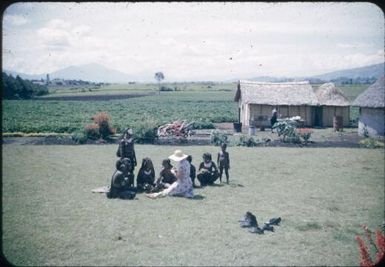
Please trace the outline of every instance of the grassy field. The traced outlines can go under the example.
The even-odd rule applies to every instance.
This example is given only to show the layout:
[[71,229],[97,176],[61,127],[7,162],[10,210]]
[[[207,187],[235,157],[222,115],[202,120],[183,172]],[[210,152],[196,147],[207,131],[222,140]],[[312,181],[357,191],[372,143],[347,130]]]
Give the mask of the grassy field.
[[[83,129],[85,125],[92,123],[90,118],[97,113],[105,111],[112,117],[112,125],[120,131],[128,126],[135,128],[158,126],[178,119],[182,120],[195,121],[203,125],[210,123],[225,122],[236,122],[238,117],[237,103],[233,101],[236,85],[232,83],[183,83],[169,84],[165,83],[162,85],[171,88],[175,88],[179,91],[164,92],[158,93],[158,88],[156,84],[143,84],[111,85],[90,91],[82,90],[85,88],[78,88],[51,89],[52,97],[74,95],[83,95],[87,96],[98,95],[144,93],[150,93],[154,95],[117,100],[95,101],[28,100],[3,100],[3,128],[3,132],[17,132],[32,133],[41,132],[71,133]],[[349,85],[340,87],[351,101],[360,93],[367,88],[366,86]],[[352,108],[351,119],[358,119],[358,108]]]
[[[135,200],[108,200],[104,195],[91,193],[91,189],[108,184],[114,168],[116,145],[52,146],[25,146],[8,144],[3,146],[2,201],[3,253],[12,264],[28,266],[58,265],[117,266],[142,265],[153,266],[191,265],[240,266],[248,265],[267,266],[318,265],[351,266],[359,264],[359,253],[355,235],[364,233],[359,225],[366,224],[373,230],[384,221],[384,151],[377,149],[358,149],[264,148],[228,147],[232,164],[230,172],[230,185],[214,186],[195,190],[196,198],[191,200],[171,197],[153,200],[139,194]],[[263,235],[252,234],[238,226],[238,219],[247,211],[253,212],[261,224],[271,217],[282,216],[282,225]],[[149,156],[153,159],[156,172],[159,173],[161,160],[171,154],[178,147],[168,146],[136,145],[137,159]],[[198,165],[203,152],[217,153],[219,147],[207,146],[182,147],[182,149],[193,156],[193,164]]]

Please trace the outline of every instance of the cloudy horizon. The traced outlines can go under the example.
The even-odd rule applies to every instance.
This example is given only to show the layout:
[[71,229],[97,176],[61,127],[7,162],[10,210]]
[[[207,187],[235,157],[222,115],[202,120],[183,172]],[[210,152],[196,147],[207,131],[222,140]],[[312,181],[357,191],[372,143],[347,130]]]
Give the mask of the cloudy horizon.
[[106,2],[54,3],[16,3],[8,7],[3,14],[3,40],[2,63],[3,69],[31,74],[50,73],[69,66],[96,63],[131,75],[152,78],[155,72],[162,71],[166,77],[166,81],[201,80],[226,80],[234,78],[264,76],[310,76],[338,70],[365,66],[384,62],[384,17],[380,8],[372,3],[302,3],[224,2],[120,3]]

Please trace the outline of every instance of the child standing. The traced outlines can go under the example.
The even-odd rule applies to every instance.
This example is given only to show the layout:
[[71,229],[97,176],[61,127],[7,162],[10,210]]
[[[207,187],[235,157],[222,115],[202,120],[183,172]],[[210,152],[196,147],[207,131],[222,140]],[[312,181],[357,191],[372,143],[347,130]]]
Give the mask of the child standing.
[[224,142],[221,146],[221,150],[222,151],[218,152],[217,163],[219,167],[219,176],[220,182],[222,182],[222,178],[223,170],[225,170],[226,180],[227,180],[227,184],[229,184],[229,175],[228,171],[230,168],[230,161],[229,154],[226,150],[227,146]]

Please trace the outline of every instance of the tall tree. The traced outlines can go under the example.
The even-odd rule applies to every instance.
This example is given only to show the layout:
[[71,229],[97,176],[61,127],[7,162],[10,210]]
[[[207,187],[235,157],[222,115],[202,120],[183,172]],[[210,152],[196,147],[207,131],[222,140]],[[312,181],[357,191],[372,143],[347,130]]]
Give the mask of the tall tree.
[[163,80],[165,78],[163,73],[161,72],[156,72],[154,77],[156,77],[154,78],[158,81],[159,93],[159,95],[161,90],[160,85],[161,80]]

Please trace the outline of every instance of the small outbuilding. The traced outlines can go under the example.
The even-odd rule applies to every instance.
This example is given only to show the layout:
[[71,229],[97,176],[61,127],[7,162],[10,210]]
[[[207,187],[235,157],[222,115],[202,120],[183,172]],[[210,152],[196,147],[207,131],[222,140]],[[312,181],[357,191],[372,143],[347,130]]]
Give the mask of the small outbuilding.
[[352,105],[359,107],[358,134],[362,136],[368,136],[373,137],[384,136],[384,131],[385,105],[385,101],[384,76],[381,76],[375,83],[370,86],[362,93],[355,99]]
[[347,127],[350,123],[350,102],[340,89],[336,87],[334,83],[325,83],[318,88],[315,92],[318,100],[318,106],[316,109],[320,110],[315,113],[319,116],[315,118],[314,124],[315,126],[330,127],[335,127],[337,117],[340,128],[342,126]]
[[238,102],[239,120],[242,124],[248,126],[256,121],[267,121],[269,127],[269,120],[272,114],[272,110],[275,108],[280,116],[281,117],[289,117],[300,116],[304,123],[304,126],[313,126],[315,119],[317,110],[315,108],[318,104],[318,100],[309,81],[276,83],[241,80],[240,79],[234,100]]

